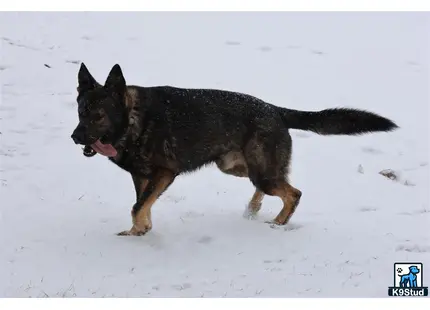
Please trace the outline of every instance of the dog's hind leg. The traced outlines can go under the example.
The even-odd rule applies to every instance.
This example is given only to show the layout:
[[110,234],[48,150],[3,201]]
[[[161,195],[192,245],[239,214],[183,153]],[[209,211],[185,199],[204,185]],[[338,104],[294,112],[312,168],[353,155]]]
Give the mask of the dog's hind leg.
[[139,199],[133,207],[132,211],[133,227],[128,231],[124,231],[117,234],[121,236],[128,235],[142,235],[149,231],[152,227],[151,214],[151,207],[159,197],[167,188],[174,180],[176,175],[172,172],[164,169],[159,169],[155,174],[153,178],[148,183],[145,190],[142,194]]
[[260,190],[256,189],[253,196],[252,197],[248,204],[246,209],[244,213],[244,217],[249,218],[253,218],[258,213],[261,208],[262,202],[263,199],[265,194]]
[[[282,225],[287,223],[295,211],[299,203],[302,192],[288,183],[287,178],[291,156],[292,145],[291,138],[287,132],[279,132],[273,131],[269,133],[265,132],[257,132],[251,137],[246,146],[244,152],[248,168],[249,176],[250,180],[256,187],[258,191],[271,196],[276,196],[280,197],[283,203],[283,208],[271,223]],[[257,191],[254,197],[258,200],[261,196]]]
[[276,196],[280,197],[283,202],[283,207],[279,214],[272,221],[268,222],[279,225],[283,225],[287,224],[289,220],[294,213],[300,201],[301,195],[302,195],[301,191],[295,188],[288,183],[284,182],[277,187],[273,189],[272,194]]
[[[234,152],[232,152],[225,154],[215,161],[219,169],[224,173],[238,177],[248,177],[248,168],[243,153],[238,151]],[[264,199],[264,193],[257,188],[253,196],[249,202],[245,211],[243,215],[248,218],[256,215],[261,208],[263,197]]]

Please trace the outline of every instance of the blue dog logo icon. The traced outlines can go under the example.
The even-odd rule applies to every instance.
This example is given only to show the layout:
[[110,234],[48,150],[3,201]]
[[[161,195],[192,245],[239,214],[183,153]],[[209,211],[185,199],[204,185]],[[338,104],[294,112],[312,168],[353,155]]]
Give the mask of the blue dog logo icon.
[[394,265],[393,275],[394,279],[394,286],[390,286],[388,289],[388,296],[398,296],[411,297],[428,296],[428,287],[423,286],[423,264],[418,262],[395,262]]
[[[417,282],[417,275],[420,271],[420,270],[417,266],[413,265],[411,266],[409,266],[409,272],[408,274],[400,275],[401,274],[397,275],[401,277],[400,283],[400,287],[418,287]],[[398,270],[399,273],[403,271],[402,270],[400,267]]]

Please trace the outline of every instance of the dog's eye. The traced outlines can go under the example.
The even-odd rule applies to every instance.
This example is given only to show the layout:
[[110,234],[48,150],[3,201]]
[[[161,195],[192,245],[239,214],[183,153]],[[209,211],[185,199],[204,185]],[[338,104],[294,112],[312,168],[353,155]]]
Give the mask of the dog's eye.
[[104,116],[103,114],[98,113],[94,115],[94,120],[97,121],[101,120]]
[[78,115],[82,117],[84,117],[88,116],[89,112],[90,112],[88,108],[82,105],[78,106]]

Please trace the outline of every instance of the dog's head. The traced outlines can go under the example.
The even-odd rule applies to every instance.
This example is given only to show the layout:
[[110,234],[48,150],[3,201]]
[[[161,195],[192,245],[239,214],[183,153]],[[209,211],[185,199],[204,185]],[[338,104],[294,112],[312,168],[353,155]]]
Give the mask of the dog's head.
[[125,100],[126,84],[121,68],[118,64],[114,65],[107,78],[104,86],[100,85],[93,77],[88,70],[86,66],[82,62],[78,75],[78,96],[77,98],[79,122],[71,137],[76,144],[84,145],[84,156],[92,156],[98,153],[110,157],[116,156],[116,151],[113,145],[120,137],[127,126],[128,119]]
[[417,266],[410,266],[409,269],[412,274],[418,274],[420,271]]

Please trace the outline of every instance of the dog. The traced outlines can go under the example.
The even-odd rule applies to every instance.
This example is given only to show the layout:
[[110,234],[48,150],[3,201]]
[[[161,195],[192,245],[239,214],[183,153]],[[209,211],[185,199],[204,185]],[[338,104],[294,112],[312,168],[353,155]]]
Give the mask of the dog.
[[400,283],[400,287],[408,287],[417,287],[417,275],[420,271],[417,266],[414,265],[409,267],[409,273],[404,275],[399,275],[401,278]]
[[288,179],[292,148],[292,142],[289,129],[307,130],[322,135],[357,135],[373,132],[387,132],[399,128],[394,122],[374,113],[356,109],[336,108],[315,112],[299,111],[276,106],[248,94],[216,89],[186,89],[167,86],[147,87],[127,85],[121,67],[117,64],[112,67],[104,84],[99,84],[82,62],[78,74],[77,102],[79,122],[71,137],[76,144],[82,145],[84,156],[103,155],[118,166],[131,174],[136,194],[136,202],[131,210],[132,228],[117,235],[142,235],[152,229],[151,207],[178,175],[194,171],[213,162],[223,172],[229,175],[249,178],[255,188],[255,192],[249,202],[247,211],[254,216],[260,209],[263,197],[267,195],[279,197],[283,203],[282,211],[269,223],[285,225],[296,210],[302,194],[300,190],[292,186]]

